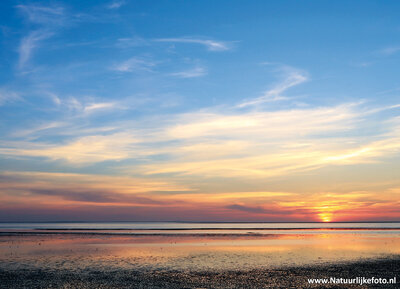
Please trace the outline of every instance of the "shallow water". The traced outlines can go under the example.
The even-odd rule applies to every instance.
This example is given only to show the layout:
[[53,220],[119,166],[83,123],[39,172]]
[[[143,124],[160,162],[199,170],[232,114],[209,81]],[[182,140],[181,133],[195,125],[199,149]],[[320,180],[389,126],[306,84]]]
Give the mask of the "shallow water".
[[385,228],[400,229],[400,222],[350,223],[265,223],[260,222],[252,223],[238,223],[210,222],[206,223],[190,222],[46,222],[40,223],[0,223],[0,230],[4,230],[11,229],[15,230],[32,229],[72,229],[107,230],[118,230],[122,229],[129,230],[189,230],[230,229],[304,229],[341,228],[353,229],[358,228],[381,229]]
[[213,230],[204,234],[204,230],[164,231],[159,235],[150,230],[147,236],[146,231],[140,235],[122,235],[98,232],[94,235],[78,231],[62,231],[62,234],[36,234],[8,235],[0,235],[0,267],[10,270],[25,268],[32,268],[82,270],[114,270],[119,268],[141,270],[218,270],[222,269],[237,270],[310,265],[353,261],[363,259],[372,259],[387,258],[400,255],[400,230],[340,230],[314,229],[312,230],[261,230],[262,234],[248,234],[247,230],[229,230]]

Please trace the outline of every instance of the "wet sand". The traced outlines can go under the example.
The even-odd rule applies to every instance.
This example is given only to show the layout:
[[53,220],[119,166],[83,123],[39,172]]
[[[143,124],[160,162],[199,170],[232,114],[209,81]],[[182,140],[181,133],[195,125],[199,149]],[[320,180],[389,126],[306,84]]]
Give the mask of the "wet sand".
[[400,288],[395,285],[337,285],[333,284],[319,285],[308,284],[307,278],[329,278],[333,276],[339,278],[353,278],[357,276],[369,277],[392,278],[400,275],[400,258],[390,260],[383,260],[367,261],[319,266],[309,266],[284,268],[244,270],[192,271],[180,271],[176,270],[166,271],[144,271],[120,269],[109,271],[84,270],[80,271],[72,270],[44,270],[38,269],[0,270],[0,288]]
[[[292,234],[285,233],[273,234],[235,233],[209,234],[176,234],[169,232],[165,234],[143,234],[137,235],[71,233],[61,234],[10,233],[0,234],[0,288],[321,288],[352,288],[351,285],[318,285],[308,284],[307,278],[339,278],[372,277],[389,279],[395,277],[400,281],[400,240],[398,232],[371,232],[315,231]],[[379,285],[353,285],[354,288],[379,288]],[[381,288],[399,288],[394,285],[382,285]]]

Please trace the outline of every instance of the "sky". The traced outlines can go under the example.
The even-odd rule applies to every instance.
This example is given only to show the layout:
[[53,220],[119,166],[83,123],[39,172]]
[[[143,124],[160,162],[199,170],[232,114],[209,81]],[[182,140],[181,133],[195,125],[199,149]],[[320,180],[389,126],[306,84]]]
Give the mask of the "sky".
[[0,221],[263,221],[267,222],[400,221],[400,33],[400,1],[168,1],[164,0],[150,1],[119,0],[107,1],[6,1],[0,3]]

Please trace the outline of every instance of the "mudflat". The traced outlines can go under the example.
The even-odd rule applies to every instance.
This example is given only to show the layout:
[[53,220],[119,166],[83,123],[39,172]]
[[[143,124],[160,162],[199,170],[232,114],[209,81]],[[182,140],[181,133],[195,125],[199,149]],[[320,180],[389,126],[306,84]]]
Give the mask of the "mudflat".
[[305,266],[267,269],[239,270],[196,271],[168,270],[133,270],[121,269],[106,271],[100,271],[87,269],[83,270],[60,270],[40,269],[0,270],[0,288],[7,288],[398,288],[399,285],[367,284],[362,285],[354,284],[327,284],[321,285],[308,283],[309,278],[353,278],[360,276],[369,278],[376,277],[389,279],[400,275],[400,257],[387,260],[372,260],[338,264],[329,264],[321,266]]
[[323,231],[298,233],[261,234],[247,233],[189,233],[169,234],[103,233],[62,232],[41,234],[37,233],[0,233],[0,288],[354,288],[398,288],[398,284],[342,284],[334,283],[321,284],[309,283],[309,279],[329,279],[380,278],[388,280],[395,278],[398,283],[400,279],[400,239],[397,232]]

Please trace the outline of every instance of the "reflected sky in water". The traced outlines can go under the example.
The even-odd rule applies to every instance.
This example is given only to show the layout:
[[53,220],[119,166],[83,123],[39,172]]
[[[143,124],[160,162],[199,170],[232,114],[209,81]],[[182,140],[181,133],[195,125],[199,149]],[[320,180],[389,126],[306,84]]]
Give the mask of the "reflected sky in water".
[[112,235],[100,234],[94,235],[77,233],[73,234],[15,235],[0,235],[0,266],[9,269],[15,269],[36,267],[49,269],[92,270],[112,270],[117,268],[140,270],[189,270],[250,269],[319,264],[324,263],[343,262],[367,259],[386,258],[400,254],[400,232],[396,231],[372,231],[328,230],[312,230],[313,233],[288,233],[253,235],[249,234],[198,234],[191,232],[163,235],[152,234],[146,235]]

